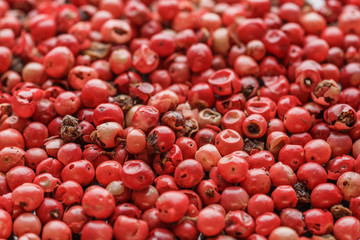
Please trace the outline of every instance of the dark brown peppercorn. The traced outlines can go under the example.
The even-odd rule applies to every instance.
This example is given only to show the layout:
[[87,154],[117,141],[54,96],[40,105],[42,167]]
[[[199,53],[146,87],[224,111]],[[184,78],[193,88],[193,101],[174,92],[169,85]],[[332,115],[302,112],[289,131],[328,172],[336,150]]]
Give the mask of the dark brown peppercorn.
[[334,220],[336,220],[342,217],[349,216],[353,215],[352,214],[351,210],[348,208],[347,208],[340,204],[336,205],[335,205],[331,207],[330,212],[332,213]]
[[78,119],[70,115],[65,115],[62,122],[60,134],[62,139],[66,142],[72,142],[76,141],[81,137],[82,133],[78,125]]
[[310,196],[309,192],[304,183],[300,182],[298,182],[294,184],[294,189],[296,193],[298,200],[298,207],[301,207],[310,203]]

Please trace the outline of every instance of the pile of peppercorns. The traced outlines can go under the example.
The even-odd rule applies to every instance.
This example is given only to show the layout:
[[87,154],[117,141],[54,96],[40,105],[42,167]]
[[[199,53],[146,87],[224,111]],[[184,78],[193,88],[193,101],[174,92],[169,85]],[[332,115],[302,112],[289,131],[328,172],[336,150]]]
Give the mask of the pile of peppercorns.
[[0,0],[0,239],[37,240],[195,240],[199,239],[220,240],[360,240],[360,0],[325,0],[311,3],[298,0]]

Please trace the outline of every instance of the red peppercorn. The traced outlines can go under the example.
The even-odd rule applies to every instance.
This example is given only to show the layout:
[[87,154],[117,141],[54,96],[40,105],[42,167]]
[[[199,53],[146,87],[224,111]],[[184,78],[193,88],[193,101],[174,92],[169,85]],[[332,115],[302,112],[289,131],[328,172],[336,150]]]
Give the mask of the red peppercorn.
[[251,195],[258,194],[262,193],[263,194],[270,192],[271,182],[270,178],[264,170],[256,168],[252,169],[251,169],[247,172],[245,180],[241,183],[242,187]]
[[255,229],[255,223],[251,216],[246,213],[246,212],[238,210],[234,210],[236,211],[231,211],[226,214],[225,231],[228,235],[235,237],[239,235],[246,237],[247,237],[252,234]]
[[134,68],[143,74],[148,73],[149,73],[156,69],[159,63],[159,57],[157,53],[151,49],[150,48],[149,46],[145,45],[141,45],[133,54],[133,60],[132,58]]
[[226,129],[226,130],[219,132],[216,136],[215,141],[215,145],[218,149],[221,155],[225,156],[226,155],[231,153],[235,151],[242,150],[244,145],[243,140],[240,134],[235,131],[230,129]]
[[65,76],[73,66],[74,64],[74,57],[71,51],[66,47],[56,47],[47,54],[44,59],[44,64],[46,73],[50,76],[55,78],[59,78]]
[[304,212],[304,217],[306,226],[311,233],[316,234],[327,234],[331,232],[332,232],[334,223],[332,215],[329,211],[317,209],[315,208]]
[[275,160],[274,155],[267,151],[260,151],[250,155],[246,160],[248,161],[250,170],[251,169],[256,168],[262,168],[267,171],[268,171],[273,164],[275,164]]
[[139,160],[132,160],[124,163],[122,172],[121,173],[121,178],[125,185],[131,189],[137,190],[141,190],[152,184],[155,178],[154,174],[150,167],[144,162]]
[[351,216],[346,216],[348,217],[343,217],[341,218],[335,223],[333,231],[336,238],[342,240],[342,239],[351,238],[355,238],[353,239],[359,238],[360,234],[360,232],[358,229],[359,223],[360,225],[359,220]]
[[297,145],[287,144],[280,151],[278,157],[279,162],[281,162],[291,167],[294,171],[296,170],[305,163],[305,158],[304,149],[301,145]]
[[322,165],[326,163],[330,160],[331,154],[331,149],[329,144],[325,141],[321,139],[314,139],[316,140],[312,140],[309,142],[304,146],[305,156],[305,160],[308,162],[314,162],[318,163]]
[[183,193],[179,192],[171,191],[164,193],[160,195],[156,202],[156,207],[159,211],[159,217],[162,221],[167,222],[175,222],[179,220],[185,215],[189,201],[188,197]]
[[144,131],[144,132],[148,132],[151,128],[156,126],[159,119],[159,112],[156,108],[149,106],[140,106],[133,114],[132,118],[131,119],[131,123],[134,128],[138,128]]
[[354,171],[355,165],[356,164],[355,159],[350,156],[346,155],[342,155],[344,156],[339,156],[331,160],[327,163],[326,168],[328,172],[328,178],[333,180],[337,180],[339,177],[341,175],[346,172]]
[[276,57],[283,58],[286,54],[290,44],[289,40],[286,34],[280,30],[270,30],[264,35],[263,39],[267,52],[268,52],[276,56]]
[[92,216],[98,219],[104,219],[110,216],[112,213],[115,207],[115,200],[113,196],[110,192],[103,188],[99,187],[94,187],[92,188],[87,190],[84,194],[82,201],[82,205],[86,214],[89,216]]
[[106,186],[113,181],[120,180],[121,180],[121,174],[122,168],[120,164],[116,161],[106,161],[102,163],[96,168],[96,173],[95,173],[97,181],[103,186]]
[[339,204],[342,200],[342,195],[340,191],[336,186],[336,185],[329,183],[323,183],[318,185],[313,189],[313,190],[311,194],[311,203],[315,208],[319,208],[324,209],[329,208],[334,205]]
[[115,122],[106,122],[102,124],[101,124],[96,127],[96,130],[91,133],[90,137],[92,141],[93,142],[102,147],[107,148],[112,148],[118,146],[122,140],[123,134],[124,136],[124,131],[122,127],[119,123]]
[[276,186],[284,185],[288,185],[292,186],[297,182],[297,178],[291,167],[280,162],[278,162],[271,167],[269,171],[269,176],[273,185]]
[[240,182],[244,180],[245,180],[246,175],[248,168],[248,164],[246,160],[242,158],[238,157],[234,155],[230,155],[224,157],[220,159],[217,165],[220,174],[222,178],[224,178],[227,182],[234,183]]
[[266,120],[262,115],[258,114],[251,114],[243,121],[242,130],[244,134],[248,137],[253,138],[259,138],[265,135],[267,130],[267,124]]
[[35,174],[33,170],[25,166],[16,166],[18,167],[14,167],[7,172],[5,178],[8,186],[11,190],[12,191],[24,183],[32,183],[35,177]]
[[125,216],[119,216],[116,220],[114,224],[113,230],[114,230],[115,239],[120,240],[124,240],[130,238],[130,237],[140,239],[146,239],[149,233],[149,229],[148,225],[145,221]]
[[258,235],[259,234],[266,236],[270,234],[274,229],[280,226],[280,217],[274,213],[264,213],[256,218],[255,222],[256,226],[255,231]]
[[95,237],[97,237],[101,238],[105,240],[111,240],[113,237],[113,230],[111,226],[107,223],[103,221],[100,221],[96,220],[98,221],[93,221],[86,223],[82,229],[82,231],[81,238],[84,239]]
[[269,120],[275,117],[276,111],[276,104],[270,99],[266,97],[253,97],[246,102],[246,111],[250,114],[259,114],[263,116],[266,120]]
[[14,167],[19,166],[23,166],[24,164],[24,159],[25,151],[22,149],[18,147],[5,147],[1,150],[0,151],[0,171],[5,173],[7,172]]
[[267,27],[266,26],[263,20],[259,18],[249,18],[243,20],[245,21],[241,21],[237,28],[237,35],[242,42],[246,43],[252,40],[257,39],[261,39],[265,33]]
[[0,237],[5,239],[9,238],[12,232],[12,222],[11,215],[9,213],[2,209],[0,209],[0,222],[3,227],[2,228],[0,232]]
[[203,44],[194,44],[194,45],[190,47],[187,51],[187,57],[189,65],[193,72],[197,72],[208,69],[211,66],[212,56],[210,48],[207,45]]
[[360,201],[359,203],[360,197],[355,197],[357,198],[352,198],[350,201],[350,205],[349,207],[352,212],[352,215],[358,219],[359,219],[359,208],[358,208]]
[[94,177],[95,173],[93,166],[89,161],[85,160],[80,160],[68,164],[62,169],[61,174],[61,178],[65,181],[71,180],[74,181],[78,182],[80,185],[85,186],[89,185],[92,181]]
[[299,85],[302,90],[308,92],[310,92],[314,90],[317,85],[321,80],[321,76],[320,74],[321,70],[321,66],[316,62],[312,60],[305,60],[296,68],[295,73],[296,81]]
[[239,80],[236,75],[232,70],[228,69],[224,69],[216,72],[210,76],[209,80],[208,80],[215,94],[217,94],[221,96],[224,96],[232,94],[232,93],[240,91],[241,87]]
[[285,133],[277,131],[274,131],[267,136],[266,147],[269,152],[276,156],[277,156],[282,147],[290,143],[290,139]]
[[43,124],[38,122],[32,122],[25,128],[23,134],[25,141],[26,146],[29,148],[38,147],[42,147],[43,145],[43,143],[48,137],[49,136],[47,127]]
[[59,220],[52,220],[43,226],[42,233],[42,238],[53,238],[55,237],[61,239],[71,239],[72,235],[70,227],[65,223]]
[[297,177],[299,182],[304,182],[307,188],[311,190],[319,184],[324,183],[327,181],[327,175],[326,171],[320,164],[313,162],[303,164],[298,170],[297,173]]
[[173,131],[168,127],[162,126],[158,126],[160,127],[155,127],[148,135],[147,143],[149,149],[149,147],[153,149],[158,152],[166,152],[170,150],[172,146],[175,142],[175,135]]
[[247,204],[247,210],[250,215],[255,219],[259,216],[267,212],[273,212],[274,210],[274,203],[272,199],[268,196],[264,194],[254,194],[249,200]]
[[241,55],[237,57],[234,62],[234,69],[237,74],[241,77],[247,76],[250,75],[255,76],[255,77],[259,75],[260,70],[259,66],[256,61],[252,58],[248,56],[244,55]]
[[350,198],[358,197],[360,194],[357,187],[359,183],[360,179],[360,174],[359,174],[355,172],[347,172],[343,174],[342,174],[337,181],[337,186],[343,194],[344,200],[349,201],[352,199]]
[[324,113],[324,118],[326,122],[328,122],[331,129],[340,130],[347,130],[353,128],[357,120],[357,115],[354,109],[348,105],[346,104],[337,104],[327,109]]
[[179,7],[177,1],[175,0],[165,1],[167,0],[162,0],[158,2],[157,7],[157,11],[164,20],[171,20],[175,17],[179,10]]
[[270,234],[268,239],[271,240],[293,240],[300,239],[296,232],[292,229],[288,227],[282,227],[284,226],[280,227],[279,227],[273,230],[271,234]]
[[122,44],[126,43],[131,40],[132,33],[132,29],[128,22],[124,21],[125,20],[113,19],[108,19],[102,26],[100,32],[101,30],[101,35],[104,40],[104,41],[118,44]]
[[108,101],[109,92],[108,87],[105,82],[98,79],[92,79],[85,83],[85,84],[82,89],[81,94],[81,99],[83,104],[87,107],[95,107],[100,104]]
[[24,210],[29,211],[31,211],[39,207],[44,197],[44,193],[43,189],[39,186],[35,184],[29,183],[24,183],[13,190],[12,195],[12,200],[13,204],[21,206]]
[[311,126],[311,118],[310,114],[306,109],[299,107],[293,107],[286,112],[284,116],[284,124],[287,130],[292,133],[297,133],[304,132],[309,130]]
[[279,186],[272,192],[271,197],[273,198],[275,207],[279,210],[283,210],[282,209],[295,207],[298,201],[294,188],[290,186],[284,185],[280,185],[282,186]]
[[219,152],[215,146],[211,144],[205,144],[196,151],[195,156],[195,160],[199,161],[205,171],[210,171],[211,168],[216,166],[218,162],[221,158],[221,156]]
[[178,164],[176,167],[174,176],[176,184],[181,187],[186,188],[190,188],[196,186],[201,180],[203,176],[203,170],[201,164],[197,161],[191,159],[187,159]]
[[282,210],[280,216],[281,221],[281,225],[289,227],[293,229],[300,235],[301,235],[304,233],[305,225],[303,214],[299,210],[292,208],[289,208]]
[[24,213],[20,215],[14,220],[13,229],[13,231],[16,236],[21,236],[27,233],[32,233],[36,235],[40,235],[42,226],[39,217],[35,215],[32,213]]
[[60,179],[56,178],[50,174],[48,173],[44,173],[37,175],[32,182],[42,187],[44,191],[44,192],[48,193],[49,192],[51,193],[55,191],[55,190],[61,183]]
[[243,111],[235,109],[231,110],[228,111],[228,112],[224,114],[221,120],[221,127],[224,129],[230,129],[234,130],[239,133],[242,134],[242,128],[243,122],[246,117],[245,113]]
[[44,198],[43,202],[41,204],[36,210],[36,214],[39,218],[43,224],[45,224],[50,221],[55,220],[61,220],[63,216],[63,212],[64,212],[62,204],[58,201],[54,199],[50,198]]

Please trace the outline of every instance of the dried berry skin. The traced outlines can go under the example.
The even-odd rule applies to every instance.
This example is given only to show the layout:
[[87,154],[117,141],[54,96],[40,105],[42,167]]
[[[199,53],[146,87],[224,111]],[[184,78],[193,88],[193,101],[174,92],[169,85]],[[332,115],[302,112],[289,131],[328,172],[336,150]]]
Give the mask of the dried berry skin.
[[63,117],[60,134],[61,138],[66,142],[76,142],[82,135],[80,128],[79,130],[78,119],[70,115],[67,115]]
[[345,207],[341,205],[335,205],[331,207],[330,211],[332,214],[334,219],[336,220],[346,216],[351,216],[352,214],[352,213],[350,209]]
[[295,189],[298,200],[298,204],[299,206],[303,206],[306,205],[310,203],[310,194],[309,192],[303,183],[299,182],[298,182],[294,184],[294,189]]
[[248,153],[249,154],[255,153],[261,151],[265,149],[264,143],[259,141],[255,139],[246,138],[244,141],[244,151]]
[[124,112],[128,111],[134,104],[132,98],[129,96],[124,94],[120,94],[111,99],[111,102],[114,103],[118,104]]

